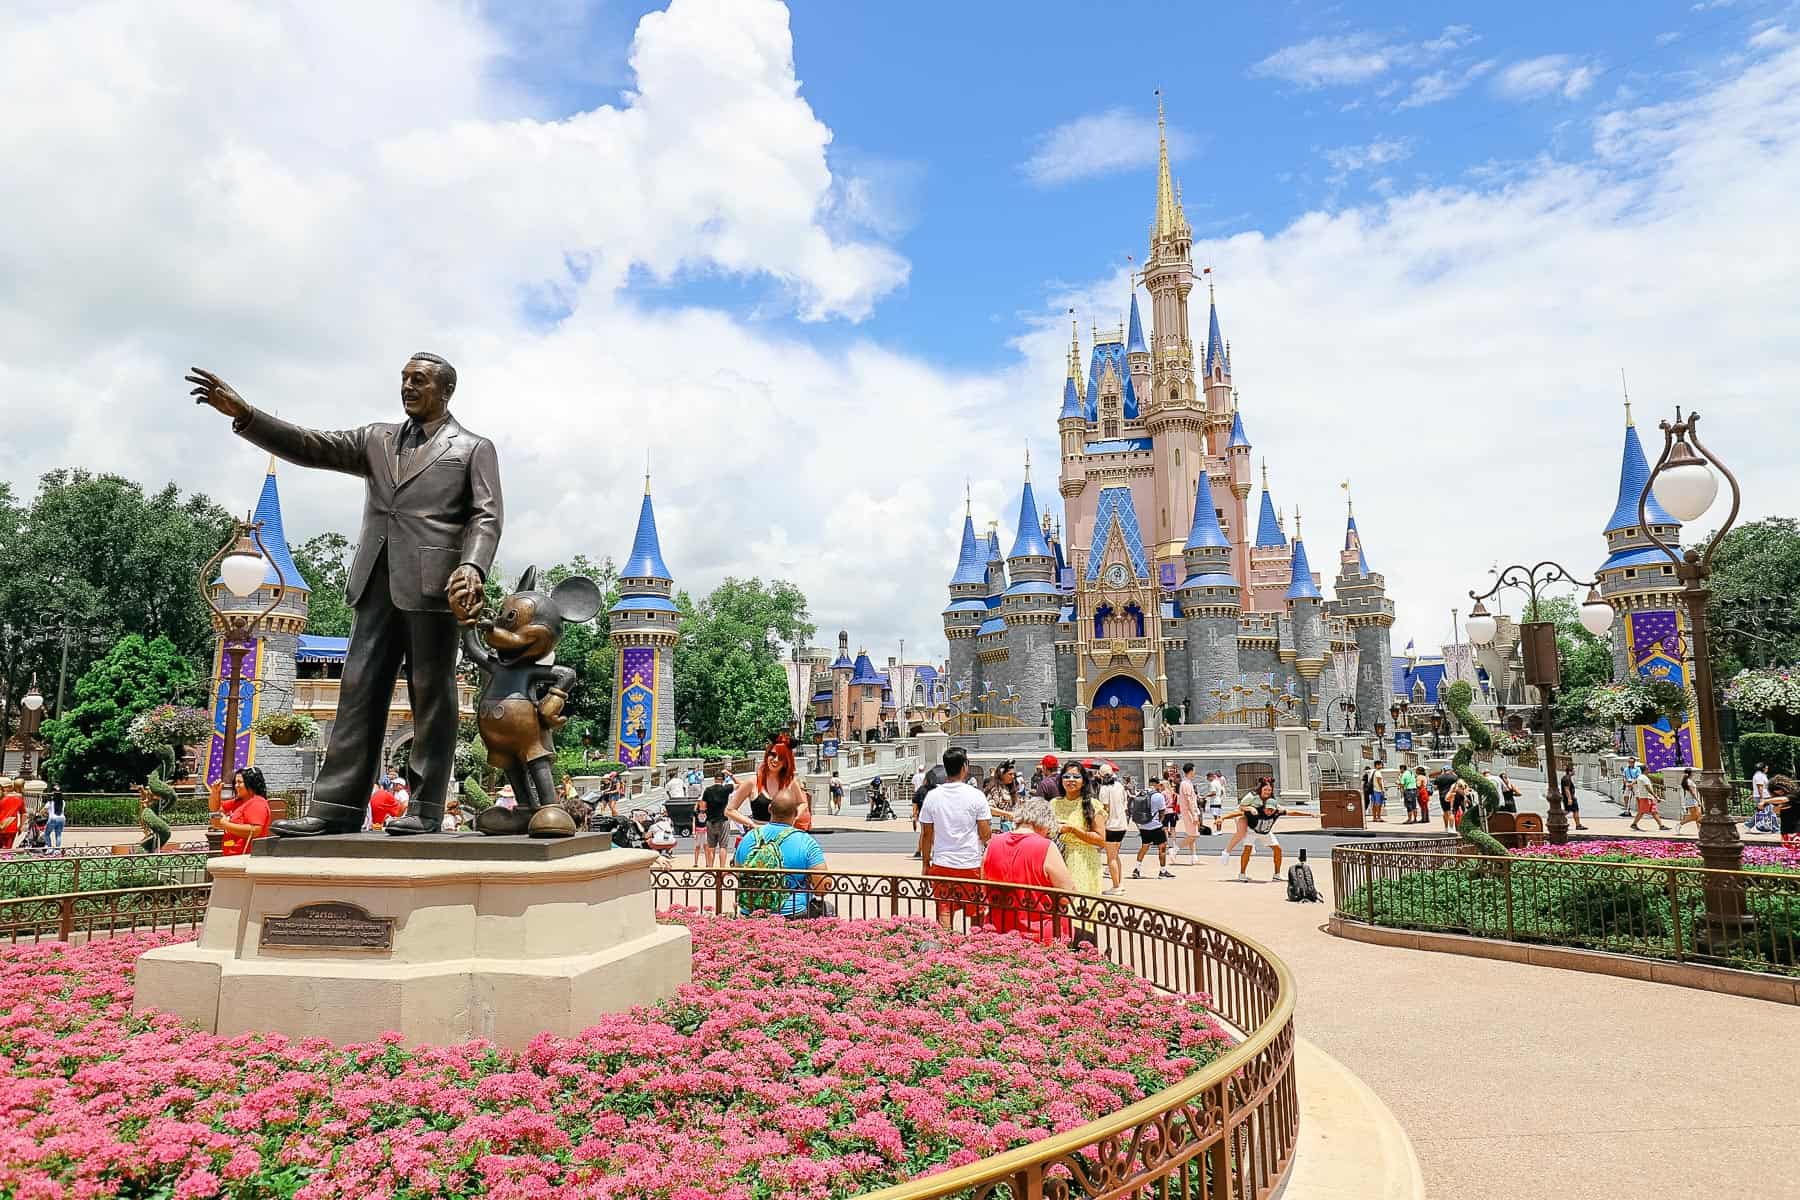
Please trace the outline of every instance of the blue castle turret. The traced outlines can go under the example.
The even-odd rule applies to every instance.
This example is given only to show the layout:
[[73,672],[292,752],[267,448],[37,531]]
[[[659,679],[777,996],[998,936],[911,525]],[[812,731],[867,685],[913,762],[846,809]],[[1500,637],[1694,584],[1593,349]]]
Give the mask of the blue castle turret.
[[[1638,506],[1651,472],[1628,403],[1615,506],[1604,530],[1609,554],[1596,573],[1600,593],[1620,614],[1612,630],[1615,678],[1643,677],[1685,682],[1686,622],[1677,598],[1680,587],[1671,559],[1649,538],[1652,531],[1665,543],[1679,548],[1681,526],[1650,494],[1645,504],[1646,527],[1639,524]],[[1630,747],[1650,769],[1679,765],[1702,766],[1693,755],[1700,747],[1692,722],[1675,729],[1665,717],[1653,725],[1627,728]]]
[[673,657],[679,634],[679,610],[672,598],[673,578],[663,558],[647,474],[631,551],[619,577],[620,598],[609,611],[609,638],[615,650],[615,686],[611,736],[617,760],[633,767],[649,767],[674,752],[675,724]]
[[[943,612],[943,626],[949,646],[948,667],[952,692],[963,693],[972,691],[975,674],[976,635],[989,616],[987,554],[983,539],[977,539],[969,503],[965,498],[965,514],[957,563],[949,584],[949,604]],[[854,666],[846,661],[843,666]]]
[[1224,708],[1223,697],[1212,694],[1223,680],[1235,680],[1240,672],[1238,630],[1242,601],[1241,587],[1233,572],[1233,551],[1219,520],[1210,480],[1203,472],[1197,485],[1192,522],[1183,552],[1186,575],[1177,593],[1186,634],[1188,685],[1186,689],[1192,711],[1209,716]]
[[1020,497],[1015,538],[1006,564],[1008,584],[1002,598],[1000,613],[1004,620],[1005,659],[1015,698],[1013,715],[1034,723],[1041,718],[1042,704],[1056,704],[1055,629],[1064,603],[1055,582],[1055,558],[1042,529],[1042,517],[1030,479],[1029,455]]

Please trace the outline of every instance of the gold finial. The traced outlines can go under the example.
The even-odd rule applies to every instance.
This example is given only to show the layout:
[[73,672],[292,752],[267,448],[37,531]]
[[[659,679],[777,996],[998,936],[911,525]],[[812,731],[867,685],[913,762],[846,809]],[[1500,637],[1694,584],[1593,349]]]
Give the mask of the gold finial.
[[272,476],[276,474],[276,456],[270,453],[266,471],[266,475]]
[[1175,197],[1170,175],[1166,131],[1166,123],[1160,86],[1156,89],[1159,137],[1159,154],[1155,235],[1157,240],[1170,237],[1178,226]]
[[1629,428],[1634,425],[1628,389],[1626,383],[1625,370],[1621,366],[1621,382],[1626,418],[1626,423]]
[[972,517],[972,492],[970,479],[966,475],[965,480],[965,517]]
[[1261,461],[1262,488],[1265,493],[1268,491],[1268,477],[1266,455]]
[[1027,442],[1025,447],[1024,466],[1024,477],[1027,484],[1030,482],[1030,451],[1029,442]]
[[1350,490],[1350,481],[1346,479],[1341,482],[1340,486],[1346,493],[1347,516],[1353,516],[1353,499]]
[[1301,540],[1301,511],[1299,505],[1295,504],[1295,527],[1294,540],[1297,542]]
[[1237,388],[1233,386],[1232,391],[1232,411],[1235,416],[1239,409],[1239,392]]
[[651,450],[646,446],[645,457],[644,494],[648,497],[651,493]]

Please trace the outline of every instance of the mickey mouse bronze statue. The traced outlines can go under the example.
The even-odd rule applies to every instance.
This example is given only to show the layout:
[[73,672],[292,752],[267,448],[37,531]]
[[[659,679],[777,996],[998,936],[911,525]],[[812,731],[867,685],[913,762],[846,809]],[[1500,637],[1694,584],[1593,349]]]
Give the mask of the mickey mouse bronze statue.
[[555,652],[565,622],[583,622],[597,614],[602,596],[596,583],[583,576],[569,576],[547,591],[538,588],[536,567],[527,568],[493,620],[483,619],[464,633],[464,653],[488,677],[479,699],[477,723],[491,765],[503,771],[515,794],[516,809],[489,808],[477,816],[474,828],[487,835],[528,835],[543,838],[572,836],[577,831],[572,817],[557,804],[552,773],[553,732],[567,721],[562,711],[577,675],[571,667],[555,664]]

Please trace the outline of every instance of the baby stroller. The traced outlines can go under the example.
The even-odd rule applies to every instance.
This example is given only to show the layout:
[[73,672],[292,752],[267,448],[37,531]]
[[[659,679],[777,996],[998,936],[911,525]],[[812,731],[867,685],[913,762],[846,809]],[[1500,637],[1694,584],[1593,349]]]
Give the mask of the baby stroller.
[[47,834],[48,812],[40,808],[30,815],[21,848],[42,850],[47,848]]
[[879,778],[871,782],[868,792],[869,805],[866,819],[872,821],[893,819],[894,813],[885,791],[881,788]]

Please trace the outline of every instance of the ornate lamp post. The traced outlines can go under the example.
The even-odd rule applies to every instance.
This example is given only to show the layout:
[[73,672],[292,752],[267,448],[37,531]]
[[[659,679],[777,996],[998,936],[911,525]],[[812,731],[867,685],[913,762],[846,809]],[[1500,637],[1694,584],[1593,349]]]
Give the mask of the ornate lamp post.
[[32,739],[36,734],[45,700],[38,688],[34,675],[29,689],[19,702],[25,711],[20,718],[18,731],[22,746],[19,778],[26,781],[32,777],[33,763]]
[[[269,555],[261,537],[261,522],[248,519],[235,522],[232,536],[204,565],[199,574],[199,592],[213,613],[222,635],[222,648],[228,673],[221,773],[223,794],[234,795],[239,731],[238,726],[243,660],[253,645],[262,623],[285,600],[290,586],[279,564]],[[275,580],[269,602],[264,607],[222,607],[215,597],[212,579],[215,568],[228,593],[239,599],[247,599],[264,586],[269,568],[273,568]],[[220,835],[216,829],[208,832],[209,849]]]
[[[1475,603],[1464,627],[1474,645],[1491,645],[1499,626],[1482,602],[1507,587],[1527,591],[1532,616],[1538,615],[1539,589],[1558,581],[1589,589],[1578,614],[1583,627],[1596,636],[1605,635],[1614,621],[1614,609],[1598,594],[1596,581],[1581,581],[1559,564],[1547,560],[1528,567],[1516,563],[1501,570],[1492,588],[1481,594],[1469,592]],[[1550,843],[1561,844],[1568,841],[1569,822],[1556,779],[1552,705],[1553,690],[1561,684],[1553,621],[1533,620],[1520,625],[1525,652],[1526,682],[1540,688],[1540,719],[1542,726],[1548,812],[1546,831]]]
[[[1672,562],[1683,587],[1679,595],[1686,610],[1700,740],[1699,790],[1703,809],[1698,843],[1705,866],[1717,870],[1739,870],[1742,865],[1742,842],[1728,808],[1730,790],[1723,767],[1707,622],[1711,558],[1736,520],[1742,496],[1735,476],[1697,438],[1698,413],[1683,419],[1678,406],[1675,422],[1660,421],[1666,443],[1638,501],[1639,525]],[[1650,494],[1677,520],[1688,524],[1703,516],[1718,494],[1715,466],[1731,487],[1731,508],[1724,522],[1703,545],[1681,551],[1663,541],[1648,524],[1646,508]],[[1718,877],[1705,888],[1709,931],[1727,941],[1748,924],[1742,892]]]

